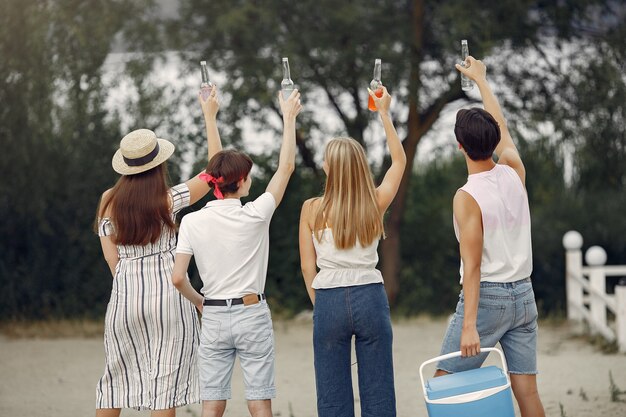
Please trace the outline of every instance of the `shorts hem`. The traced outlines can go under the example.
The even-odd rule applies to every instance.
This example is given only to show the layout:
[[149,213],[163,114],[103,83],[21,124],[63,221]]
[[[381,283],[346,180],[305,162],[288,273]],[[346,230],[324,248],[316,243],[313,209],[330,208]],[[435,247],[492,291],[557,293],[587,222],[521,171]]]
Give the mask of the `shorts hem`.
[[202,391],[200,397],[202,401],[210,401],[227,400],[231,399],[231,389],[208,389]]
[[536,375],[540,372],[536,371],[524,371],[526,372],[514,371],[508,370],[509,375],[510,374],[517,375]]
[[265,400],[272,399],[276,397],[276,391],[275,387],[267,387],[269,388],[253,389],[246,389],[246,400]]

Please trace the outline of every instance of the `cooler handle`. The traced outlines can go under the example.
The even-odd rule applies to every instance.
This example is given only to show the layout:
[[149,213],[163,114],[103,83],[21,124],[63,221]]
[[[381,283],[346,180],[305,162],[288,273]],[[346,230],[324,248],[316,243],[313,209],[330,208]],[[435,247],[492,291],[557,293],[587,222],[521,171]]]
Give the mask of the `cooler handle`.
[[[426,389],[424,381],[423,369],[426,365],[443,360],[461,356],[461,351],[458,351],[439,356],[426,361],[422,363],[419,370],[421,383],[425,399],[427,396]],[[494,348],[481,348],[480,351],[482,353],[494,351],[498,353],[500,357],[503,367],[504,372],[508,381],[508,370],[505,358],[502,352],[498,348],[492,347]]]

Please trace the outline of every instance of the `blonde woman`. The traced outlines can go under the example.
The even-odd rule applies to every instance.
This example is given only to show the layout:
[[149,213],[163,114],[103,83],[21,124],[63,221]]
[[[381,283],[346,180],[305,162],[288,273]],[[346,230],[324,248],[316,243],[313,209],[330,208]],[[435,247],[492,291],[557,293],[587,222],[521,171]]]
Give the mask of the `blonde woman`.
[[363,147],[352,138],[334,138],[327,144],[324,157],[324,168],[327,178],[323,196],[307,200],[302,207],[299,236],[301,267],[306,287],[314,307],[314,330],[313,334],[318,416],[340,417],[355,416],[350,362],[351,340],[354,335],[358,367],[360,402],[363,416],[396,416],[392,352],[392,331],[388,304],[381,273],[376,269],[378,240],[383,236],[383,215],[396,195],[406,164],[405,154],[389,114],[391,97],[383,87],[383,96],[379,99],[371,92],[383,124],[392,162],[381,184],[375,187]]

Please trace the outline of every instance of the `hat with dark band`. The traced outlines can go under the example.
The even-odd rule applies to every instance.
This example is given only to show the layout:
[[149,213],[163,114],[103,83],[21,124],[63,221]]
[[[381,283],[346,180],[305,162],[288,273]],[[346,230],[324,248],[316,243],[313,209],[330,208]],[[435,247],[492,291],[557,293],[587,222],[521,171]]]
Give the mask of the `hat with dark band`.
[[141,173],[153,168],[159,165],[168,159],[174,152],[174,145],[170,142],[164,139],[157,138],[156,134],[152,131],[147,129],[139,129],[131,132],[122,138],[120,143],[120,147],[113,157],[112,162],[113,169],[117,172],[123,175],[131,175]]

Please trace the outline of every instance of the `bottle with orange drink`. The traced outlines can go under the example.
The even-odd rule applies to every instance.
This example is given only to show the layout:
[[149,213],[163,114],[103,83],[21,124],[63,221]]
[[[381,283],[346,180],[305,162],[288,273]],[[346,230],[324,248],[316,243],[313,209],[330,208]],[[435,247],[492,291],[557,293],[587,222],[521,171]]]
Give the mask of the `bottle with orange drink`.
[[[381,59],[376,59],[374,69],[373,78],[370,83],[369,87],[374,93],[378,97],[382,97],[383,93],[381,77]],[[371,111],[376,111],[377,109],[374,101],[372,97],[368,95],[368,109]]]

